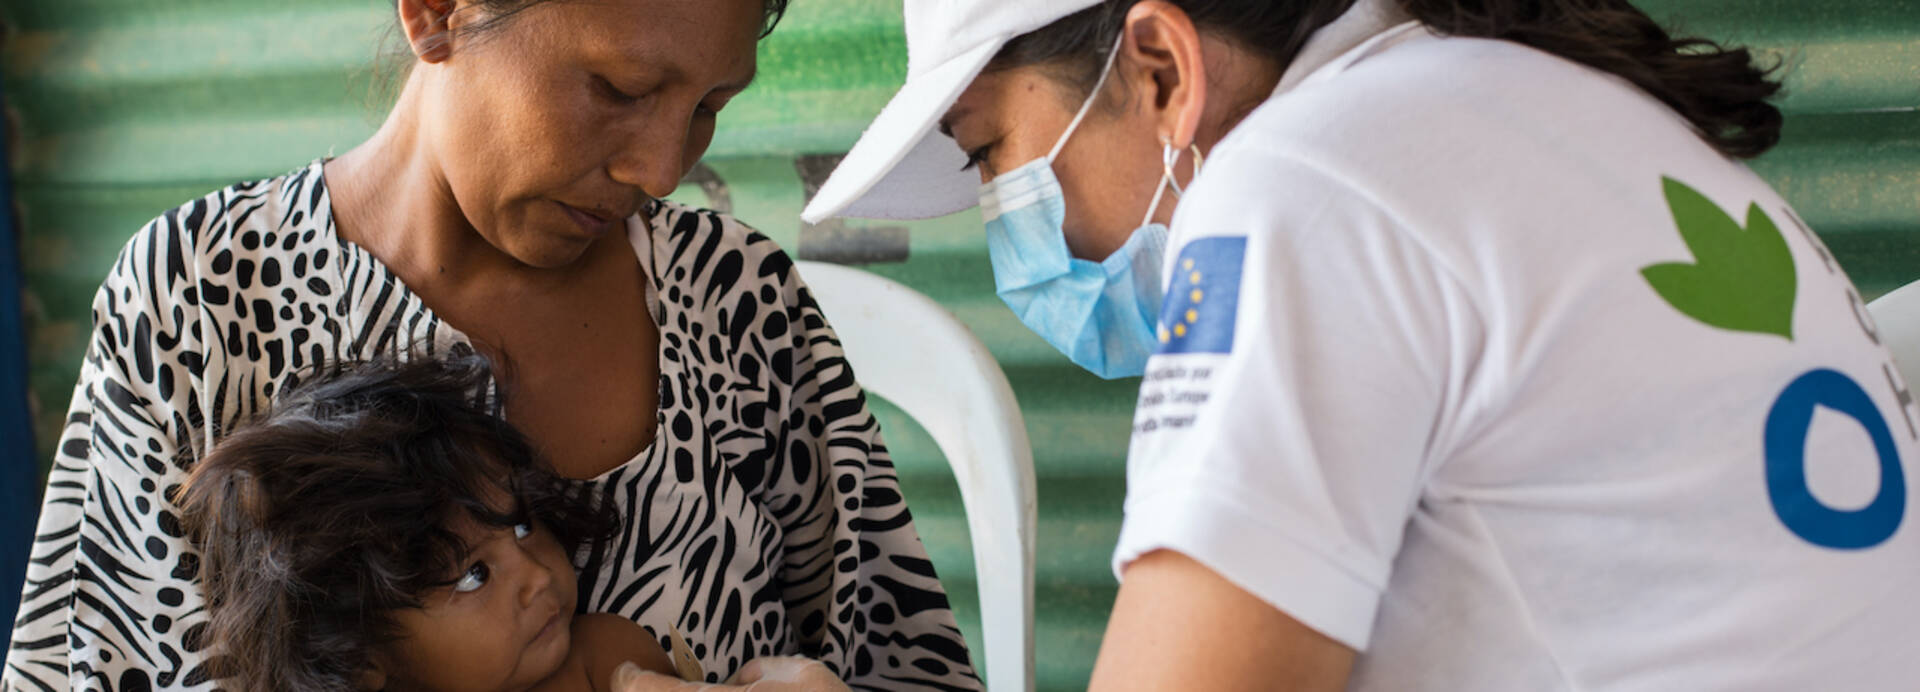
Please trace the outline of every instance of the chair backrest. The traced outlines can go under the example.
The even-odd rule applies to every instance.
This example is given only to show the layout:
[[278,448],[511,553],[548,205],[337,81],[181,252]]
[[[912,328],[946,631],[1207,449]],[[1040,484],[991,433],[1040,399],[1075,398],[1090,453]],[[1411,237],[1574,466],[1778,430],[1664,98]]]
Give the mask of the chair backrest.
[[1914,282],[1890,292],[1871,302],[1868,306],[1882,343],[1889,349],[1904,380],[1911,386],[1920,382],[1920,282]]
[[848,359],[865,389],[892,402],[926,429],[942,451],[956,477],[971,533],[984,640],[975,646],[984,653],[987,687],[994,692],[1027,692],[1034,687],[1033,604],[1036,520],[1035,483],[1031,449],[1022,417],[1003,371],[982,343],[945,308],[917,291],[869,272],[837,265],[800,261],[798,270],[839,336]]

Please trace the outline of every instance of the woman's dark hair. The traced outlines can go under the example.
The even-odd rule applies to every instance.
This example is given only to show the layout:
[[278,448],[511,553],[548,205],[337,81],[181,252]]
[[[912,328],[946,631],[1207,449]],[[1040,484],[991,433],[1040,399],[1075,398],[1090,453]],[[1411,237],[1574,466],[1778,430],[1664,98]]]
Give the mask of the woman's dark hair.
[[[585,484],[560,479],[521,435],[495,414],[499,399],[489,394],[490,366],[480,355],[458,354],[440,360],[423,356],[324,366],[281,393],[269,412],[232,432],[195,466],[178,499],[189,534],[199,548],[210,622],[201,644],[211,648],[209,673],[243,690],[357,690],[377,651],[397,637],[393,611],[421,607],[421,595],[454,582],[463,571],[469,547],[451,527],[466,520],[500,528],[533,521],[552,532],[572,555],[587,547],[594,554],[617,529],[615,508]],[[495,506],[503,495],[512,499],[511,507]]]
[[[391,106],[414,63],[415,54],[412,48],[406,46],[397,23],[389,26],[378,57],[367,78],[367,97],[369,105],[379,106],[381,110]],[[464,26],[458,35],[468,38],[480,37],[504,27],[521,13],[541,4],[562,0],[474,0],[470,7],[483,13],[486,17],[479,22]],[[790,0],[762,0],[763,16],[760,37],[769,36],[784,16]],[[437,38],[442,41],[451,38],[443,34]]]
[[[1710,144],[1726,155],[1748,159],[1762,154],[1778,142],[1783,116],[1768,100],[1781,90],[1770,69],[1757,67],[1750,51],[1699,38],[1676,38],[1627,0],[1393,0],[1401,10],[1440,34],[1513,41],[1621,77],[1670,106],[1689,121]],[[1201,29],[1213,31],[1283,67],[1292,62],[1314,31],[1332,22],[1352,6],[1355,0],[1171,0]],[[1140,0],[1107,0],[1008,42],[987,68],[991,70],[1033,65],[1050,66],[1085,98],[1129,9]]]
[[[468,33],[478,33],[493,30],[519,13],[537,5],[558,0],[475,0],[473,6],[485,12],[489,19],[467,28]],[[761,37],[769,35],[783,17],[788,5],[788,0],[761,0],[763,7],[763,17]]]

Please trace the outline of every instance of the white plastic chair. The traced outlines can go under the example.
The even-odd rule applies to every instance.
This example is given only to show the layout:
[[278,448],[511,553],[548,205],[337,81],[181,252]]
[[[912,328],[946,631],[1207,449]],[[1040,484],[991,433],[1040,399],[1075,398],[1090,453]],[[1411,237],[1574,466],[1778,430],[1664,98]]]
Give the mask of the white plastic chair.
[[799,271],[842,342],[848,359],[866,390],[892,402],[926,429],[951,465],[958,484],[972,539],[984,641],[977,649],[985,653],[987,688],[995,692],[1028,692],[1034,688],[1033,607],[1036,519],[1036,496],[1032,454],[1021,413],[1003,371],[982,343],[944,307],[911,288],[860,269],[800,260]]
[[1882,342],[1891,353],[1903,379],[1911,386],[1920,385],[1920,280],[1898,288],[1869,303],[1867,307],[1875,323]]

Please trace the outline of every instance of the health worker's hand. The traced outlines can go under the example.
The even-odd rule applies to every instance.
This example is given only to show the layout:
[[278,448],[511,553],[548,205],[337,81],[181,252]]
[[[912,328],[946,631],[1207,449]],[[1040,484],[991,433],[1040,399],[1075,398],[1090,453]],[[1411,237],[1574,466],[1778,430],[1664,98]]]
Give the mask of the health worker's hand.
[[799,657],[762,657],[750,661],[723,685],[682,681],[672,677],[648,671],[630,663],[619,666],[613,676],[613,692],[850,692],[848,686],[818,661]]

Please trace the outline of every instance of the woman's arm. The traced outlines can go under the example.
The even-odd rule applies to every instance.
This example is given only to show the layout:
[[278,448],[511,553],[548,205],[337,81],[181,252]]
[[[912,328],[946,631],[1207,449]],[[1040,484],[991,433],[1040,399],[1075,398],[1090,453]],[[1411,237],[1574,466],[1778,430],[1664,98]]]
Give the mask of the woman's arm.
[[1353,650],[1304,625],[1183,554],[1163,550],[1150,553],[1130,563],[1103,641],[1090,686],[1093,691],[1198,689],[1237,690],[1335,691],[1344,689],[1355,655]]
[[91,342],[49,478],[22,599],[0,688],[25,690],[204,686],[207,680],[195,647],[182,641],[200,610],[198,589],[181,587],[197,581],[197,561],[180,532],[176,513],[164,494],[178,483],[192,444],[194,413],[181,403],[192,399],[194,375],[175,357],[197,340],[190,333],[198,312],[180,302],[179,290],[191,288],[193,271],[182,258],[192,249],[172,213],[144,228],[124,249],[93,302]]
[[913,524],[880,431],[833,331],[788,261],[783,282],[795,347],[792,351],[793,389],[788,400],[801,414],[785,416],[778,435],[784,446],[776,454],[789,468],[772,476],[763,503],[783,527],[785,554],[779,581],[801,652],[819,658],[856,689],[976,689],[980,687],[942,587]]
[[0,670],[0,690],[67,688],[68,682],[69,641],[65,635],[73,589],[74,564],[79,550],[79,531],[88,497],[93,385],[101,379],[97,365],[99,358],[90,352],[84,363],[49,475],[20,603],[19,617],[15,621],[5,667]]

